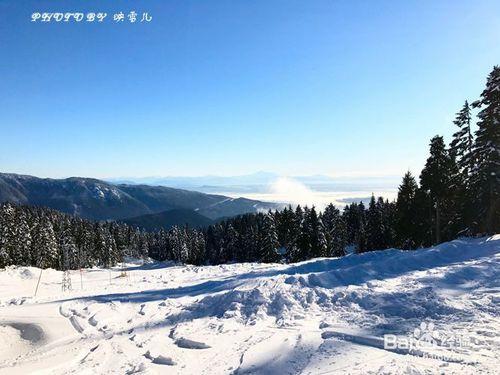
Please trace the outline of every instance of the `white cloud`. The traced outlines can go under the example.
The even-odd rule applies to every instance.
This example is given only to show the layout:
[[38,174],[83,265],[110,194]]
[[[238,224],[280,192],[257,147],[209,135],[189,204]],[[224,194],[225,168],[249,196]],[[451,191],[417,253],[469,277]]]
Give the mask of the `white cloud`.
[[325,208],[322,206],[318,206],[318,200],[315,192],[302,183],[294,179],[287,177],[280,177],[271,183],[269,187],[269,192],[275,196],[277,200],[287,202],[294,204],[306,205],[310,206],[315,205],[320,209]]

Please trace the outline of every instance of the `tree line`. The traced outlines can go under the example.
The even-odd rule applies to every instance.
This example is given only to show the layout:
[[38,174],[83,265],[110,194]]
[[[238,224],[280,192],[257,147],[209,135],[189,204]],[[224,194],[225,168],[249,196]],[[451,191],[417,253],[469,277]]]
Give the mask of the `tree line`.
[[[428,246],[462,236],[471,236],[500,232],[500,67],[495,66],[479,99],[470,104],[466,101],[454,120],[456,128],[450,144],[446,145],[442,136],[431,138],[428,158],[418,180],[409,172],[405,174],[394,202],[372,196],[367,208],[362,202],[348,204],[342,211],[330,203],[321,213],[314,207],[288,207],[280,211],[243,215],[228,219],[203,229],[180,227],[149,233],[118,222],[93,222],[41,207],[20,206],[7,203],[0,205],[0,268],[13,264],[66,270],[94,266],[110,267],[128,257],[150,257],[157,260],[172,260],[195,264],[213,264],[254,261],[267,262],[294,262],[322,256],[342,256],[351,250],[358,253],[389,248],[413,249]],[[476,131],[472,131],[473,111],[477,111]]]

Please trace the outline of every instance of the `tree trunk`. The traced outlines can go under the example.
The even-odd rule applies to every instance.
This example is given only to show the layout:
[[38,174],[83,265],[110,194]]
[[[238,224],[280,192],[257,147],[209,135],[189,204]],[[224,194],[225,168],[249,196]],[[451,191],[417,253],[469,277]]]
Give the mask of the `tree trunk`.
[[440,207],[439,200],[437,200],[436,203],[436,242],[438,245],[441,241],[440,224],[441,219],[440,214]]
[[498,184],[498,180],[494,177],[492,182],[489,187],[489,203],[487,211],[486,226],[486,230],[487,234],[494,234],[499,231],[500,227],[499,215],[500,209],[500,198],[495,198],[495,194],[494,190],[495,184]]

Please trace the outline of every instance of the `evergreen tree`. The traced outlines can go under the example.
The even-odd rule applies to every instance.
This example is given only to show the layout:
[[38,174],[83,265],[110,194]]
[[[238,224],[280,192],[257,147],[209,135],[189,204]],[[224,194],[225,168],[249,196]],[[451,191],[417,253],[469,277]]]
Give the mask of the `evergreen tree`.
[[75,242],[75,238],[71,230],[71,228],[68,223],[60,235],[59,242],[59,247],[60,253],[59,258],[61,263],[58,269],[67,270],[78,268],[79,264],[79,254],[77,246]]
[[39,224],[34,228],[33,241],[36,247],[35,263],[34,265],[41,268],[52,268],[56,269],[60,266],[58,245],[52,223],[45,219],[40,220]]
[[367,244],[366,221],[366,210],[364,205],[361,200],[357,207],[357,215],[358,225],[357,223],[358,230],[355,236],[356,250],[359,254],[367,251]]
[[382,224],[382,220],[381,213],[375,199],[374,195],[372,194],[369,205],[367,213],[366,229],[367,241],[367,250],[376,250],[381,248]]
[[449,198],[452,193],[451,189],[453,172],[453,161],[446,149],[443,137],[436,136],[431,139],[430,146],[430,155],[426,162],[425,166],[421,173],[420,178],[421,187],[428,192],[432,201],[435,213],[434,219],[435,227],[435,243],[440,243],[442,239],[442,223],[450,217],[449,206]]
[[187,259],[187,254],[186,245],[183,237],[183,232],[178,226],[173,226],[169,232],[169,240],[172,250],[172,255],[174,260],[178,261],[182,261],[183,258]]
[[295,210],[293,219],[292,224],[291,233],[293,237],[290,242],[287,257],[290,262],[297,262],[304,259],[304,253],[307,249],[307,240],[303,231],[304,217],[304,212],[300,205],[298,205]]
[[308,214],[305,219],[306,223],[307,236],[309,243],[309,252],[306,258],[310,258],[321,257],[327,256],[327,244],[321,221],[318,215],[314,206],[309,210],[308,209]]
[[14,248],[18,245],[15,244],[15,209],[11,204],[7,203],[0,206],[0,268],[4,267],[11,264],[15,264],[15,259],[12,258],[12,256],[15,252]]
[[351,246],[355,245],[356,239],[356,234],[359,229],[359,222],[358,207],[356,203],[351,203],[350,205],[346,205],[343,211],[343,219],[346,226],[346,243]]
[[450,144],[449,154],[454,164],[451,178],[450,195],[452,193],[450,205],[451,215],[449,225],[452,235],[459,233],[469,233],[472,225],[472,201],[470,179],[471,173],[474,167],[473,144],[474,140],[472,135],[471,126],[471,109],[467,101],[466,101],[463,107],[457,114],[454,123],[459,129],[453,134],[453,138]]
[[223,262],[233,261],[236,259],[236,255],[238,252],[238,234],[234,227],[232,223],[228,223],[224,235],[224,254],[222,258],[226,260]]
[[30,265],[31,257],[30,251],[31,251],[32,238],[31,236],[29,222],[29,213],[27,210],[17,209],[15,211],[15,232],[16,244],[13,249],[14,251],[11,257],[15,264],[26,266]]
[[275,213],[277,231],[278,235],[278,240],[280,247],[285,249],[288,255],[292,252],[295,245],[296,234],[294,229],[294,225],[295,217],[294,212],[291,206],[283,208],[283,211]]
[[202,232],[196,230],[192,230],[194,231],[189,232],[190,246],[190,263],[198,265],[204,264],[205,251],[205,240]]
[[278,236],[275,221],[273,214],[270,212],[264,216],[263,224],[262,229],[262,235],[260,243],[260,260],[264,262],[275,262],[279,261],[279,256],[277,252],[279,247]]
[[476,132],[476,138],[474,146],[474,159],[477,164],[473,171],[471,176],[473,188],[475,195],[476,219],[479,224],[479,230],[489,233],[494,233],[500,231],[500,66],[495,66],[488,77],[485,90],[482,92],[480,100],[474,103],[474,107],[480,108],[478,115],[478,129]]
[[396,216],[395,218],[396,208],[395,203],[390,203],[388,200],[384,201],[382,197],[378,197],[377,204],[379,210],[381,214],[382,236],[382,242],[380,245],[382,249],[390,248],[395,246],[395,224]]
[[401,185],[399,186],[396,204],[396,216],[395,220],[396,232],[396,245],[403,249],[412,249],[416,247],[415,228],[416,222],[415,211],[417,206],[416,203],[416,197],[418,186],[416,181],[409,170],[404,176]]
[[458,168],[465,176],[469,176],[474,167],[473,145],[474,141],[471,129],[471,109],[468,102],[466,100],[463,108],[456,114],[456,118],[453,122],[459,129],[453,134],[453,138],[450,144],[450,154],[456,158]]
[[333,204],[329,204],[325,209],[321,217],[326,243],[326,251],[328,256],[337,257],[345,255],[345,248],[347,244],[347,232],[344,220],[340,212]]

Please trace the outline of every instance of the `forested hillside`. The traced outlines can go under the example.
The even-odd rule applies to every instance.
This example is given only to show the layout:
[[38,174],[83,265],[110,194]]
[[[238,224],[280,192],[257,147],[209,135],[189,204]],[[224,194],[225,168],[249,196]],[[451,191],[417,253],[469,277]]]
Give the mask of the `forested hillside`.
[[[201,215],[214,219],[281,207],[277,204],[241,198],[235,199],[220,195],[209,194],[161,186],[114,184],[91,178],[74,177],[65,179],[53,179],[14,174],[0,173],[0,202],[48,207],[87,219],[94,220],[112,220],[129,218],[143,215],[159,213],[167,210],[178,209],[196,210]],[[184,224],[183,217],[178,224]]]
[[[144,257],[149,256],[158,260],[170,259],[197,264],[253,261],[270,262],[284,261],[295,262],[316,257],[345,255],[346,249],[352,249],[358,253],[394,247],[412,249],[428,246],[459,237],[500,232],[500,67],[494,67],[487,80],[486,87],[480,98],[471,105],[466,101],[454,120],[456,131],[448,147],[442,136],[431,138],[429,156],[417,182],[416,178],[409,172],[404,175],[395,203],[373,196],[367,208],[362,202],[348,205],[342,211],[330,204],[322,213],[311,207],[292,207],[266,213],[248,214],[229,219],[200,230],[174,226],[169,231],[144,232],[127,225],[110,222],[96,223],[49,209],[8,204],[0,205],[0,267],[12,264],[68,269],[95,265],[110,266],[122,260],[124,256]],[[473,132],[473,112],[477,108],[477,130]]]

